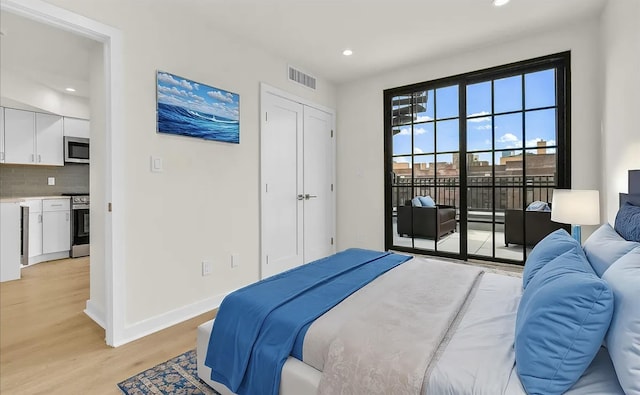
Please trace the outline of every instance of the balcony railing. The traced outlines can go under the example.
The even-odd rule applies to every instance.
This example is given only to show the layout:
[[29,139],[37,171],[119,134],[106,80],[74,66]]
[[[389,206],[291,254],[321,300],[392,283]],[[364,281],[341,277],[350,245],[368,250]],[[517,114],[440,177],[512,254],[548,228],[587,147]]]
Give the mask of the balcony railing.
[[[472,176],[467,178],[467,185],[468,189],[467,200],[469,211],[493,211],[494,189],[495,191],[495,208],[497,212],[502,212],[507,209],[523,209],[523,199],[522,192],[526,193],[526,204],[538,200],[547,202],[551,201],[553,190],[556,186],[553,174],[546,176],[527,176],[523,180],[523,176],[497,176],[494,183],[492,177]],[[460,207],[460,186],[459,177],[417,178],[403,178],[397,177],[394,182],[392,193],[392,203],[394,208],[417,196],[431,196],[437,204],[442,204]]]

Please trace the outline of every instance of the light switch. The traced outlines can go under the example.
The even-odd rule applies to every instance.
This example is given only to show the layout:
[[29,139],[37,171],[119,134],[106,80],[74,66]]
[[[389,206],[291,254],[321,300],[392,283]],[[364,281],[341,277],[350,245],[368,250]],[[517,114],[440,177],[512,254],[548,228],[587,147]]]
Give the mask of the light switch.
[[48,177],[48,185],[51,186],[55,185],[55,177]]
[[157,157],[151,156],[151,171],[154,172],[162,172],[163,170],[163,159],[159,157]]

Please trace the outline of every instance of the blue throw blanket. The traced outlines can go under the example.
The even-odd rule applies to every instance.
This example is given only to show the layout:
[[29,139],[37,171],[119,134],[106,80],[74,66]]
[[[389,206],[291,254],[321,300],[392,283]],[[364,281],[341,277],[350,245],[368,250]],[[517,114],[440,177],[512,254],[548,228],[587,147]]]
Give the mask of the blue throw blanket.
[[409,260],[410,256],[358,249],[350,249],[268,278],[239,290],[227,296],[223,301],[216,317],[204,365],[212,368],[211,379],[221,383],[239,395],[278,394],[281,369],[296,344],[296,353],[301,356],[302,340],[296,341],[296,337],[302,339],[311,322],[350,295],[385,272]]

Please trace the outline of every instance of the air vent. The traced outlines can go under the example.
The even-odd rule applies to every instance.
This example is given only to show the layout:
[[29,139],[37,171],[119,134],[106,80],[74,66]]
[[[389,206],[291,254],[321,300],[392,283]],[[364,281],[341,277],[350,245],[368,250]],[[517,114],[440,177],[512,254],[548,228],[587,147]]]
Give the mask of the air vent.
[[288,76],[289,80],[305,86],[314,90],[316,89],[316,78],[301,71],[289,65],[288,70]]

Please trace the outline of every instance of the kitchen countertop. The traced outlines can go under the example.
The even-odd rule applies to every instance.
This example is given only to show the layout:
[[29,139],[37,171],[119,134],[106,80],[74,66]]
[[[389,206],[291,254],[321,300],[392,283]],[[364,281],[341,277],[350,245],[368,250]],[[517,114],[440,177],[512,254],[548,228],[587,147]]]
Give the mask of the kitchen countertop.
[[45,199],[68,199],[71,197],[69,196],[51,195],[53,196],[38,196],[7,198],[0,198],[0,203],[11,203],[22,202],[26,200]]

